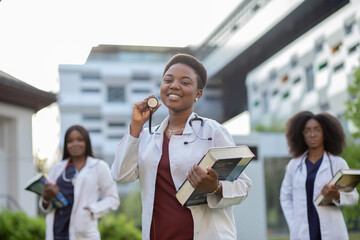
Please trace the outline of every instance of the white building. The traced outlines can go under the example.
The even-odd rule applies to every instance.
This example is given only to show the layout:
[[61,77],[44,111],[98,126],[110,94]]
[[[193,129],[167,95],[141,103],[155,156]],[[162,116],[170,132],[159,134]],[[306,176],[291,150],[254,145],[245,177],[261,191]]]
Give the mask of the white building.
[[[132,109],[134,103],[143,99],[152,94],[159,98],[159,87],[161,82],[163,69],[167,61],[176,53],[189,51],[187,49],[181,48],[126,46],[101,45],[93,48],[85,64],[81,65],[60,65],[59,69],[60,77],[60,84],[59,103],[61,115],[61,136],[63,137],[68,127],[74,124],[78,124],[82,125],[88,129],[90,133],[95,156],[105,160],[110,164],[114,158],[114,151],[116,144],[121,138],[129,125],[132,115]],[[153,115],[153,125],[163,120],[167,113],[163,106]],[[60,143],[63,144],[63,138]]]
[[353,1],[304,34],[289,45],[250,72],[247,76],[246,83],[248,95],[248,104],[251,117],[252,128],[261,125],[266,126],[282,124],[293,114],[301,110],[308,110],[316,113],[325,111],[333,114],[343,121],[345,127],[347,127],[344,118],[346,108],[345,101],[349,99],[347,88],[352,81],[354,67],[359,66],[360,50],[360,1]]
[[4,207],[9,210],[24,210],[29,216],[36,216],[38,207],[36,194],[23,190],[26,184],[35,174],[34,158],[32,146],[32,118],[34,113],[56,101],[56,95],[52,93],[42,91],[23,82],[1,71],[0,72],[0,208]]
[[[346,89],[350,80],[351,68],[359,62],[359,0],[339,0],[335,1],[321,0],[244,0],[209,36],[198,49],[192,49],[191,53],[203,62],[208,71],[208,85],[195,110],[201,114],[223,122],[232,118],[248,110],[252,127],[259,125],[269,126],[275,123],[283,124],[292,114],[301,109],[316,111],[331,111],[342,119],[344,112],[344,102],[347,98]],[[60,104],[62,127],[62,137],[67,127],[75,123],[81,123],[91,131],[93,143],[99,154],[108,161],[112,161],[116,143],[125,130],[130,120],[133,102],[144,97],[158,89],[164,65],[170,56],[160,61],[145,62],[141,56],[145,53],[134,47],[129,52],[121,46],[101,46],[93,49],[85,65],[60,65]],[[236,143],[252,145],[258,147],[258,159],[250,164],[246,172],[255,182],[247,200],[234,208],[239,236],[248,239],[266,239],[267,236],[287,233],[287,228],[279,206],[278,195],[267,188],[267,169],[276,169],[276,186],[278,191],[289,157],[285,139],[282,134],[234,136]],[[235,124],[228,122],[235,133],[247,132],[246,124],[238,119],[238,130]],[[266,198],[270,193],[276,205],[266,206]],[[158,112],[158,119],[162,119],[166,112]]]

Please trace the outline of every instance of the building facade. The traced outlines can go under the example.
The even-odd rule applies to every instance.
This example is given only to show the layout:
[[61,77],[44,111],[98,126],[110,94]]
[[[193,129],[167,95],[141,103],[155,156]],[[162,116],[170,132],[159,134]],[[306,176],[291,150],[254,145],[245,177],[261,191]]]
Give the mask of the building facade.
[[350,127],[344,118],[346,107],[345,103],[349,98],[346,88],[352,83],[354,68],[359,66],[360,52],[360,15],[358,10],[360,6],[359,1],[353,1],[300,37],[278,53],[247,74],[246,82],[248,97],[248,104],[252,128],[259,126],[283,125],[288,118],[295,113],[302,110],[308,110],[316,113],[323,112],[330,112],[341,120],[346,130]]
[[32,125],[33,115],[41,109],[48,106],[56,101],[56,95],[52,93],[42,91],[15,78],[9,75],[4,72],[0,71],[0,208],[4,207],[9,210],[22,210],[31,216],[36,216],[38,207],[36,194],[25,190],[26,183],[32,178],[37,170],[35,166],[32,141]]
[[[123,46],[101,45],[93,48],[85,64],[81,65],[60,65],[59,69],[60,77],[60,83],[59,104],[61,115],[61,136],[63,136],[68,127],[74,124],[80,124],[84,126],[89,130],[94,150],[96,156],[103,159],[110,164],[113,161],[116,144],[121,138],[125,132],[131,120],[133,104],[143,99],[152,94],[159,98],[159,89],[161,82],[164,67],[170,58],[177,53],[189,53],[191,49],[185,48],[151,47],[143,46]],[[165,107],[160,107],[153,117],[153,125],[158,124],[166,117],[167,111]]]

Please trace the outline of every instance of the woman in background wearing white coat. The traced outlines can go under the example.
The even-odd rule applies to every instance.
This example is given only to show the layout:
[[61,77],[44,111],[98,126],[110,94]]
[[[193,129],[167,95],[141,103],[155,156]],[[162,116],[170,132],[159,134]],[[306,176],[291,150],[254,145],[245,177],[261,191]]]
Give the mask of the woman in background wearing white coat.
[[[312,239],[310,240],[320,239],[324,240],[329,239],[339,240],[348,239],[348,232],[339,206],[357,205],[359,195],[355,189],[351,192],[340,192],[335,185],[327,185],[337,171],[349,168],[345,160],[338,156],[341,154],[345,145],[345,135],[340,122],[333,116],[327,113],[322,113],[315,115],[307,110],[296,114],[288,121],[286,128],[286,136],[290,152],[294,158],[289,162],[281,188],[280,197],[281,206],[290,230],[290,239]],[[328,206],[318,206],[313,202],[321,192],[325,197],[332,199],[334,205]]]
[[[194,104],[201,96],[207,80],[206,70],[201,62],[192,56],[185,54],[176,54],[167,64],[164,70],[160,90],[161,103],[168,108],[168,116],[151,134],[149,129],[143,130],[143,126],[150,116],[150,110],[147,106],[148,98],[135,104],[133,108],[133,116],[128,130],[117,146],[114,162],[111,169],[114,178],[123,183],[131,182],[139,179],[140,183],[142,200],[142,234],[144,240],[166,240],[207,239],[218,240],[222,239],[231,240],[237,239],[234,217],[232,211],[232,205],[238,204],[246,198],[252,184],[250,179],[243,173],[234,182],[218,181],[218,175],[211,167],[204,172],[197,164],[210,147],[221,146],[235,146],[234,142],[231,136],[225,128],[213,120],[199,117],[193,112]],[[208,193],[207,198],[207,204],[187,207],[182,207],[175,197],[175,193],[187,178],[194,188]]]
[[[77,240],[82,239],[95,240],[100,239],[97,220],[102,216],[111,210],[115,210],[119,205],[119,200],[116,185],[111,175],[109,166],[104,161],[93,158],[92,148],[88,131],[84,127],[77,125],[73,125],[65,132],[64,143],[63,160],[52,167],[48,177],[52,183],[45,185],[44,193],[40,200],[40,208],[47,213],[46,220],[46,240]],[[50,200],[60,192],[66,197],[69,203],[66,207],[60,208],[56,208]]]

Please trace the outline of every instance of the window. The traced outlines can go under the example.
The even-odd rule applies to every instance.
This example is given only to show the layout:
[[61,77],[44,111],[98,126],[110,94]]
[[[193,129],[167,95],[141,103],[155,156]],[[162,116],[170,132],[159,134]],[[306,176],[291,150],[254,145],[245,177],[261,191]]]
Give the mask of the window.
[[254,92],[256,92],[258,88],[257,89],[257,85],[254,84],[252,87]]
[[343,62],[335,66],[333,71],[336,72],[344,68],[344,63]]
[[150,90],[146,89],[133,89],[133,91],[132,92],[136,94],[146,94],[150,93]]
[[81,78],[82,80],[87,81],[99,81],[100,79],[100,77],[98,73],[82,73]]
[[282,99],[287,99],[289,96],[290,95],[289,92],[285,92],[282,97]]
[[357,48],[359,47],[359,43],[358,43],[353,46],[349,48],[348,53],[349,55],[355,52],[356,52]]
[[320,108],[322,112],[328,111],[329,109],[329,104],[327,103],[323,103],[325,104],[321,104]]
[[281,80],[281,81],[283,84],[287,82],[288,78],[288,75],[284,75]]
[[271,81],[272,79],[272,81],[276,79],[277,75],[276,71],[274,70],[273,69],[270,73],[270,77],[269,75],[270,79]]
[[109,122],[108,125],[110,127],[125,127],[126,125],[126,123],[122,122]]
[[100,91],[100,89],[96,88],[85,88],[81,89],[81,92],[84,93],[99,93]]
[[145,72],[134,72],[132,76],[132,80],[136,80],[135,81],[139,80],[146,81],[150,80],[150,74]]
[[298,60],[297,56],[293,56],[291,59],[290,64],[292,68],[296,67],[298,64]]
[[265,90],[263,93],[263,112],[266,113],[268,112],[268,94]]
[[122,135],[108,135],[107,138],[113,140],[118,140],[122,138],[124,136]]
[[353,20],[352,22],[349,23],[344,25],[345,34],[348,35],[352,32],[354,24]]
[[332,54],[334,54],[339,51],[340,47],[342,44],[341,42],[336,45],[332,47]]
[[89,132],[90,134],[95,133],[101,133],[101,130],[99,129],[89,129]]
[[307,91],[310,91],[314,89],[314,75],[313,66],[311,65],[306,68],[306,77],[307,87]]
[[327,63],[328,64],[326,60],[325,62],[319,65],[318,70],[319,71],[320,71],[326,67],[327,67]]
[[108,88],[108,102],[125,102],[125,91],[124,87],[117,87],[111,86],[109,87]]
[[301,78],[300,77],[296,77],[298,78],[295,78],[293,84],[294,82],[294,85],[300,82]]
[[87,120],[101,120],[101,116],[99,115],[84,115],[83,114],[82,119],[86,121]]
[[322,51],[323,49],[323,40],[319,40],[315,45],[315,52],[318,53]]
[[257,4],[253,7],[252,11],[253,9],[253,12],[255,12],[261,7]]

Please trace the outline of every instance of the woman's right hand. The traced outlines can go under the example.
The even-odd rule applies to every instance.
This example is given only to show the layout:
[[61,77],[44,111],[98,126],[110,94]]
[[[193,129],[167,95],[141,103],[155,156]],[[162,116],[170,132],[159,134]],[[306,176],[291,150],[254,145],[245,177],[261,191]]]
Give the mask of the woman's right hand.
[[56,184],[48,183],[44,185],[44,192],[42,196],[43,201],[43,205],[45,208],[47,207],[49,203],[51,198],[55,197],[59,192],[60,191],[58,186]]
[[[145,122],[149,119],[150,115],[150,109],[147,104],[148,99],[151,97],[156,97],[153,95],[149,96],[143,100],[135,103],[133,107],[133,112],[132,119],[130,125],[130,134],[134,137],[138,138]],[[158,107],[153,108],[153,114],[161,105],[160,101],[157,106]]]

